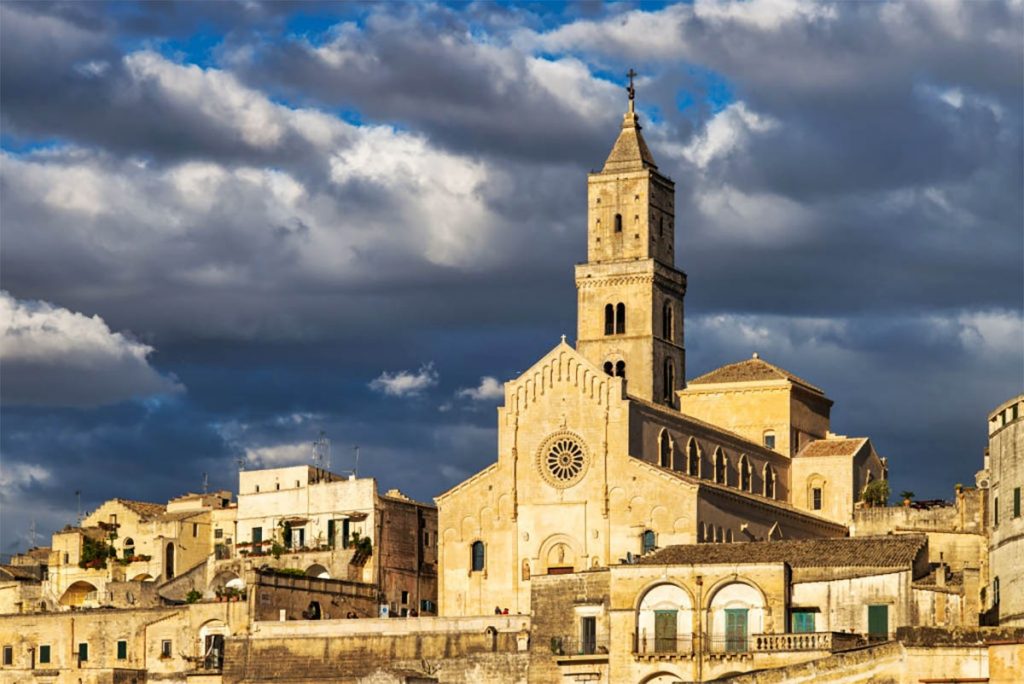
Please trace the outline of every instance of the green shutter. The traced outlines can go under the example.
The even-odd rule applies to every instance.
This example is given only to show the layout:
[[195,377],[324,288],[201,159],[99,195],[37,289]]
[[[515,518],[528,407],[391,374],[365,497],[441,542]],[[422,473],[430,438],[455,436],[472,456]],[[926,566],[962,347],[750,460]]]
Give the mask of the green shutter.
[[889,631],[888,620],[888,605],[870,605],[868,608],[868,627],[869,637],[878,638],[888,638]]
[[117,641],[117,660],[125,660],[127,657],[127,642],[123,640]]
[[336,521],[333,518],[328,521],[328,528],[327,533],[328,541],[328,545],[331,549],[335,548]]
[[794,610],[792,614],[791,625],[791,631],[794,633],[810,633],[815,631],[815,616],[814,612],[805,610]]
[[78,644],[78,661],[83,662],[88,661],[88,644],[83,642]]
[[677,626],[678,622],[678,614],[676,610],[655,610],[655,651],[660,652],[671,653],[676,651]]
[[748,609],[725,609],[726,625],[726,642],[725,646],[727,652],[745,652],[749,649],[747,647]]
[[40,645],[39,648],[39,664],[50,664],[50,645]]

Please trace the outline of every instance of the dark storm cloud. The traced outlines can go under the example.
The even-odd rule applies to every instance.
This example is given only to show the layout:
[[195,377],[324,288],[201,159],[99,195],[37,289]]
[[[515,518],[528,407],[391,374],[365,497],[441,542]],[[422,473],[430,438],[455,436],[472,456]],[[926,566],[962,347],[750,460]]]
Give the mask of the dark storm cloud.
[[[468,6],[211,3],[4,3],[0,8],[0,97],[7,155],[0,160],[2,286],[19,299],[39,299],[91,315],[155,348],[148,370],[189,388],[186,394],[76,411],[4,407],[3,550],[37,517],[44,527],[67,522],[80,486],[88,508],[113,495],[162,500],[198,486],[205,471],[214,486],[234,486],[237,456],[266,465],[308,461],[309,444],[322,429],[334,440],[337,469],[351,467],[352,445],[361,445],[361,472],[425,500],[494,461],[494,411],[458,395],[487,376],[507,381],[576,328],[571,264],[585,255],[585,171],[600,165],[614,138],[624,100],[616,75],[636,65],[644,130],[662,171],[676,179],[678,264],[690,275],[687,306],[689,378],[755,351],[823,387],[836,402],[833,430],[870,437],[890,462],[895,488],[940,497],[979,468],[985,412],[1024,385],[1021,355],[1022,232],[1021,39],[1015,6],[1001,3],[774,5],[756,1],[636,11],[625,5],[554,9],[479,3]],[[438,384],[415,397],[383,397],[367,387],[381,372],[413,371],[432,361]]]

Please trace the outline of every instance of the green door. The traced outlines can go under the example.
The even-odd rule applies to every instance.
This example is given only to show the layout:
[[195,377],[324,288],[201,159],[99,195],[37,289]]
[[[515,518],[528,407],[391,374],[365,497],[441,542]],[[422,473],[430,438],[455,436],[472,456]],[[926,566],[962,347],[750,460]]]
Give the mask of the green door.
[[747,652],[747,625],[748,609],[725,609],[726,625],[726,652]]
[[888,605],[870,605],[868,608],[868,630],[870,639],[887,639],[889,634],[888,623]]
[[794,633],[811,633],[815,631],[815,617],[814,612],[803,610],[794,610],[792,614],[792,620],[791,631]]
[[675,652],[676,648],[677,611],[673,610],[655,610],[655,652]]

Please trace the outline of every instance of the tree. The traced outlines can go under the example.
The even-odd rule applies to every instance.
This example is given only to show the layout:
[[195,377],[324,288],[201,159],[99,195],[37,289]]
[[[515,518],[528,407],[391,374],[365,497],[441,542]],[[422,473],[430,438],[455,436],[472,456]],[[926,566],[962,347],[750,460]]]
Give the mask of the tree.
[[915,493],[913,491],[905,490],[900,493],[900,499],[905,500],[911,500],[915,497]]
[[863,489],[862,500],[871,506],[887,506],[890,493],[890,488],[887,480],[875,480],[870,483]]

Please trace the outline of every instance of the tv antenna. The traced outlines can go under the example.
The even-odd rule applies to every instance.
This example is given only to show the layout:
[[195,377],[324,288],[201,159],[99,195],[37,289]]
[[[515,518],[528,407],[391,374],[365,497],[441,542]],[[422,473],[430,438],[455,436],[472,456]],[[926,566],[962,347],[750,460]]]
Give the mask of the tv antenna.
[[202,473],[203,489],[203,494],[208,494],[208,474],[205,472]]
[[27,535],[27,540],[31,549],[37,546],[39,536],[37,532],[37,527],[35,518],[32,518]]
[[81,499],[81,490],[75,490],[76,501],[77,513],[77,525],[81,525],[82,520]]
[[313,444],[313,451],[312,458],[313,462],[317,467],[325,470],[329,470],[331,466],[330,459],[330,441],[326,436],[325,431],[321,430],[319,437]]
[[358,479],[358,473],[359,455],[360,447],[354,444],[353,449],[355,460],[355,467],[354,474]]

